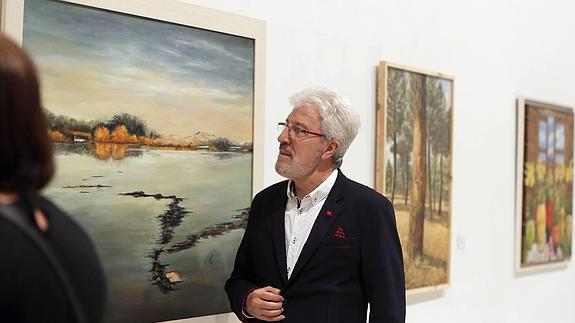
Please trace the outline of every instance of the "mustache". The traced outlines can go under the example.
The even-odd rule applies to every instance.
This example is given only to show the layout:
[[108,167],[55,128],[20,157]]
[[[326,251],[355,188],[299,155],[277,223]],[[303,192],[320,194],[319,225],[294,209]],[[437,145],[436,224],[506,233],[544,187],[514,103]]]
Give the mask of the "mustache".
[[279,149],[280,151],[284,151],[290,154],[291,155],[295,154],[294,153],[294,151],[291,147],[290,148],[288,144],[280,144]]

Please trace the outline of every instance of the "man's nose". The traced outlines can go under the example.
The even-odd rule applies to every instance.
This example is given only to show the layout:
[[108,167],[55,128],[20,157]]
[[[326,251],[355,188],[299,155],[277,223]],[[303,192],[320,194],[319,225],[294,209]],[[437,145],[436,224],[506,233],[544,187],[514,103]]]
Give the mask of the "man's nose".
[[288,142],[289,140],[289,129],[288,127],[284,127],[284,128],[278,136],[277,138],[278,142],[282,143],[284,142]]

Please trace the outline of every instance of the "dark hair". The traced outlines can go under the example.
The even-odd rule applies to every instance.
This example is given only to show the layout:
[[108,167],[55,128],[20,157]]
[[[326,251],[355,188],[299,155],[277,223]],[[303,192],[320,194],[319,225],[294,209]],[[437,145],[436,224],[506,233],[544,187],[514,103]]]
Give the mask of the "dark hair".
[[35,67],[31,59],[20,46],[4,36],[0,34],[0,191],[17,193],[27,195],[34,195],[48,183],[54,174],[54,166],[52,145],[47,130],[47,122],[41,104],[39,83]]

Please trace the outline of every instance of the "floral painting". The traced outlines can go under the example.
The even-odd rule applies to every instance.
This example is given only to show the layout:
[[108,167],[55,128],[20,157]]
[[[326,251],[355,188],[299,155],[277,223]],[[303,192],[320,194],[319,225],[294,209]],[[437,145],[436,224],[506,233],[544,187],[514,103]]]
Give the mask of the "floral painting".
[[518,143],[523,158],[520,162],[521,175],[520,218],[520,268],[526,268],[541,265],[566,261],[572,255],[573,169],[573,110],[529,100],[521,100],[519,109],[520,135],[524,141]]

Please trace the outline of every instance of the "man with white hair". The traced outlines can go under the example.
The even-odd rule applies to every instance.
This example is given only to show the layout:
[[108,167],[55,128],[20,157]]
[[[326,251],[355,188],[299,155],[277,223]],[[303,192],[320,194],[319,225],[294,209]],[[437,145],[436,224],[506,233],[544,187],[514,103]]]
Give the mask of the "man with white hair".
[[310,88],[289,98],[293,108],[285,122],[279,122],[279,152],[275,167],[276,171],[289,180],[272,185],[256,195],[251,205],[247,227],[236,257],[234,269],[225,287],[233,312],[244,322],[280,321],[294,323],[366,323],[368,303],[370,307],[369,322],[393,323],[405,321],[405,286],[402,255],[392,203],[372,189],[346,178],[340,170],[344,155],[357,133],[360,121],[344,99],[335,93],[321,88]]

